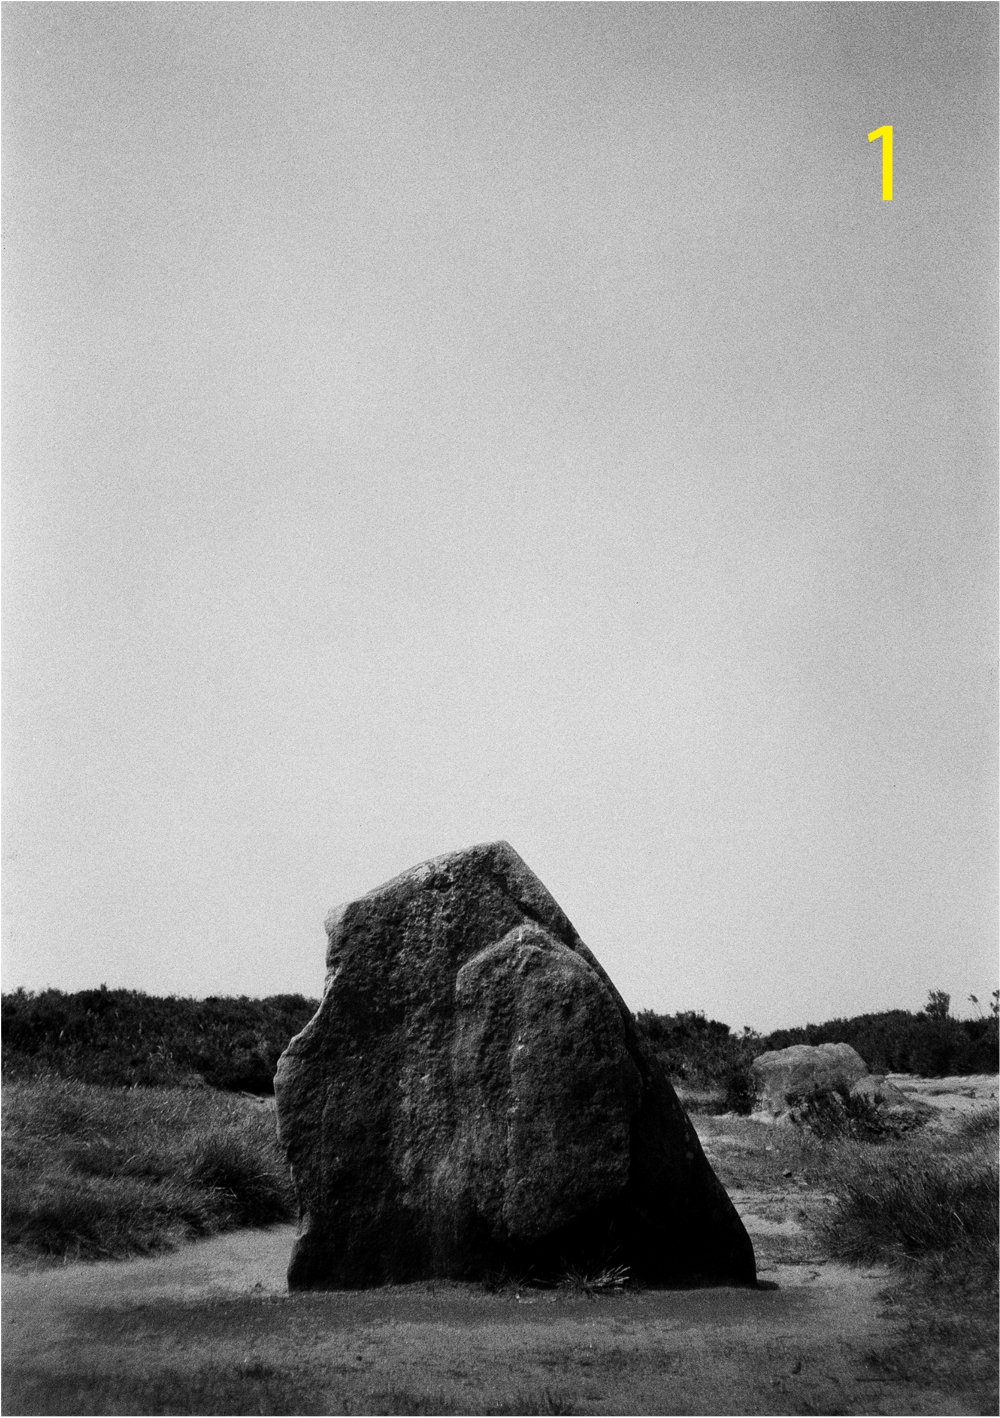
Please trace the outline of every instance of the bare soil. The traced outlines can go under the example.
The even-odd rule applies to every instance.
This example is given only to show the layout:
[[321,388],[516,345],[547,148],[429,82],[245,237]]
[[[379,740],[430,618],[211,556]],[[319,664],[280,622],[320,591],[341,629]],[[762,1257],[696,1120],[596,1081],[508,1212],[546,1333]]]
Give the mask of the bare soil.
[[[594,1297],[569,1290],[510,1289],[487,1295],[480,1286],[438,1283],[321,1294],[287,1294],[285,1272],[294,1231],[288,1226],[218,1236],[161,1258],[6,1272],[4,1300],[4,1414],[319,1413],[832,1414],[975,1414],[996,1412],[994,1396],[974,1381],[942,1388],[887,1361],[901,1332],[901,1315],[885,1301],[886,1271],[854,1269],[831,1262],[819,1252],[811,1225],[831,1200],[790,1173],[779,1184],[730,1189],[756,1247],[762,1289],[717,1288],[631,1291]],[[727,1150],[746,1145],[728,1133],[725,1119],[695,1119],[710,1157],[722,1170]],[[956,1099],[974,1084],[963,1078]]]
[[998,1075],[949,1076],[928,1079],[899,1074],[890,1074],[888,1079],[911,1099],[936,1111],[935,1125],[947,1128],[955,1127],[968,1114],[991,1104],[996,1105],[998,1097]]

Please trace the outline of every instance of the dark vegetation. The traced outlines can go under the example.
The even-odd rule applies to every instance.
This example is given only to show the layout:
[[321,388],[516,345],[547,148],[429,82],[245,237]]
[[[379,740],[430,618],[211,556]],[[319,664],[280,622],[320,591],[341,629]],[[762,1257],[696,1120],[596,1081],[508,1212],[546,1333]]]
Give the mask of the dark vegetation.
[[[2,996],[2,1065],[6,1078],[27,1078],[46,1073],[107,1086],[188,1086],[202,1082],[219,1089],[270,1094],[277,1060],[290,1038],[304,1027],[319,1003],[299,995],[205,999],[165,998],[104,987],[72,993],[18,990]],[[728,1025],[691,1011],[668,1015],[646,1010],[636,1015],[639,1028],[675,1083],[714,1092],[727,1111],[748,1112],[752,1098],[748,1066],[758,1054],[797,1043],[847,1042],[855,1048],[874,1072],[901,1072],[931,1076],[998,1072],[998,996],[995,992],[988,1014],[962,1021],[949,1016],[949,996],[935,990],[923,1012],[897,1010],[760,1034],[747,1027],[737,1034]]]
[[[19,990],[2,996],[2,1066],[6,1080],[52,1075],[105,1086],[209,1087],[270,1095],[277,1060],[289,1041],[309,1021],[319,1002],[297,995],[205,999],[167,998],[103,986],[70,994],[51,989],[36,993]],[[998,995],[995,991],[988,1014],[962,1021],[949,1017],[949,996],[935,990],[923,1012],[897,1010],[760,1034],[747,1027],[738,1033],[696,1011],[667,1015],[647,1010],[636,1015],[639,1028],[692,1110],[749,1113],[754,1100],[749,1066],[756,1055],[796,1043],[848,1042],[875,1072],[908,1072],[929,1076],[998,1072]],[[864,1119],[851,1117],[856,1126],[848,1135],[862,1136]]]
[[766,1039],[766,1048],[779,1049],[794,1044],[847,1043],[856,1049],[874,1073],[909,1073],[927,1077],[998,1072],[998,992],[994,992],[989,1012],[966,1020],[949,1017],[950,998],[941,991],[932,991],[926,1009],[917,1013],[899,1010],[834,1020],[822,1024],[772,1032]]
[[901,1137],[923,1124],[925,1116],[905,1110],[895,1113],[879,1101],[861,1094],[853,1094],[844,1083],[831,1088],[813,1088],[800,1095],[791,1095],[792,1115],[801,1126],[823,1141],[848,1140],[879,1142]]
[[[753,1092],[749,1069],[753,1058],[767,1049],[766,1040],[747,1026],[740,1034],[731,1033],[729,1025],[705,1018],[703,1013],[690,1011],[672,1015],[663,1015],[647,1010],[637,1014],[636,1021],[640,1031],[673,1082],[707,1094],[706,1110],[729,1111],[745,1114],[752,1110]],[[693,1098],[684,1100],[690,1108]]]
[[[950,997],[942,991],[932,991],[925,1011],[894,1010],[760,1034],[747,1027],[735,1034],[727,1025],[693,1011],[664,1016],[648,1010],[637,1014],[638,1027],[674,1082],[693,1092],[704,1091],[718,1111],[750,1112],[753,1096],[749,1070],[752,1060],[762,1053],[796,1044],[849,1043],[875,1073],[909,1073],[927,1077],[998,1072],[998,1020],[1000,992],[994,992],[988,1014],[960,1021],[949,1016]],[[863,1104],[857,1103],[856,1112],[863,1112]]]
[[68,994],[52,989],[36,993],[19,990],[2,996],[2,1065],[5,1078],[27,1078],[47,1074],[105,1086],[186,1086],[203,1083],[218,1089],[270,1095],[277,1060],[292,1036],[303,1028],[319,1004],[300,995],[279,995],[262,999],[213,997],[204,1000],[154,997],[140,992],[103,987]]

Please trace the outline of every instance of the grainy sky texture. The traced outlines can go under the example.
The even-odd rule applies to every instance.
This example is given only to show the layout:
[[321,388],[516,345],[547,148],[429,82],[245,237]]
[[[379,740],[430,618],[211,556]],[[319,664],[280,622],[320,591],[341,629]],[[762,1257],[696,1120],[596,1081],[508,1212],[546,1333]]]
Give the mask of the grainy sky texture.
[[[996,397],[997,9],[994,5],[26,4],[5,7],[6,987],[121,985],[180,995],[320,991],[326,909],[430,855],[499,836],[509,840],[548,886],[634,1008],[687,1009],[762,1028],[923,1002],[930,988],[986,995],[996,982]],[[882,201],[880,124],[894,125],[895,197]]]

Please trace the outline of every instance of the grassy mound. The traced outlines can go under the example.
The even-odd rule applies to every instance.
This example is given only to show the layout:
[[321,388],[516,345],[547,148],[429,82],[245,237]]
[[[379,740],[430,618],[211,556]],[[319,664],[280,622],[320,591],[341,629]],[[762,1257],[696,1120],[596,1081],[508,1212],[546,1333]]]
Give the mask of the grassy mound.
[[4,1088],[2,1233],[5,1251],[26,1257],[106,1259],[164,1251],[185,1238],[288,1218],[294,1204],[285,1164],[277,1145],[273,1111],[257,1102],[203,1089],[126,1089],[101,1087],[53,1077],[7,1083]]

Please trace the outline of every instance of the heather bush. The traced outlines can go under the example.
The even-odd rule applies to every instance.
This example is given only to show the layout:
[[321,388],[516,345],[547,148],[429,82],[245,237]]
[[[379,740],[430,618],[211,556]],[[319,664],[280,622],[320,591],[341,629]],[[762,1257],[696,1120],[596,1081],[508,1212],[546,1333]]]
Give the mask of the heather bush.
[[920,1123],[915,1114],[893,1114],[877,1100],[862,1094],[854,1094],[842,1083],[830,1088],[817,1087],[790,1098],[793,1119],[822,1140],[845,1139],[874,1142],[899,1137]]

